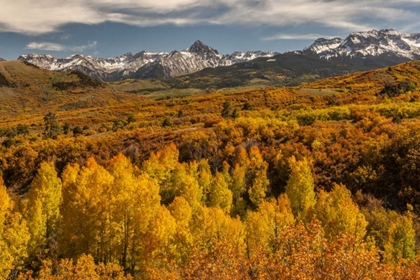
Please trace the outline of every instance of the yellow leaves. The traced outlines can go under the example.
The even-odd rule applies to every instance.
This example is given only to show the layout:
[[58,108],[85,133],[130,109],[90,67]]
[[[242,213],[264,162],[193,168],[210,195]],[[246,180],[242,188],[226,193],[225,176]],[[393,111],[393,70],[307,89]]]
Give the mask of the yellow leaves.
[[62,202],[62,186],[61,181],[58,177],[53,163],[48,163],[42,162],[37,174],[31,184],[31,187],[27,195],[27,199],[25,202],[25,216],[31,236],[30,247],[31,253],[35,255],[35,250],[39,250],[55,237],[59,231],[58,227],[60,223],[61,217],[59,208]]
[[0,233],[3,229],[3,225],[5,220],[5,216],[7,213],[9,209],[10,205],[11,202],[2,178],[0,177],[0,221]]
[[195,208],[201,203],[203,194],[203,190],[199,185],[196,172],[198,166],[194,163],[190,164],[180,164],[178,163],[175,168],[171,179],[171,186],[169,194],[168,200],[163,200],[163,202],[167,202],[177,195],[183,196],[189,203],[191,207]]
[[258,147],[254,146],[249,150],[250,167],[253,177],[251,185],[248,191],[249,197],[251,201],[254,205],[258,206],[266,196],[267,189],[269,185],[269,182],[266,176],[268,165],[263,159],[259,151]]
[[148,230],[141,239],[141,246],[138,247],[140,255],[141,270],[145,271],[147,268],[164,266],[171,258],[175,252],[172,243],[177,229],[177,225],[175,220],[165,206],[161,206],[156,210],[155,215],[149,224]]
[[142,170],[153,178],[158,179],[159,183],[161,183],[169,179],[170,172],[176,165],[178,161],[179,153],[175,145],[172,143],[164,149],[157,152],[156,154],[152,153],[149,160],[145,161],[143,165]]
[[216,174],[212,182],[210,189],[208,201],[208,206],[213,207],[220,207],[227,215],[228,213],[229,215],[232,204],[232,193],[229,189],[224,177],[221,173],[216,173]]
[[259,206],[258,212],[249,212],[246,219],[247,233],[247,240],[248,250],[252,251],[257,249],[268,250],[272,250],[275,239],[280,238],[288,227],[294,224],[294,219],[289,200],[286,195],[282,195],[276,200],[272,199],[269,201],[262,202]]
[[195,241],[194,243],[201,248],[207,248],[212,244],[213,240],[220,240],[224,239],[232,244],[239,246],[244,243],[245,231],[243,224],[239,219],[233,219],[228,215],[226,215],[222,209],[210,207],[199,207],[193,214],[193,220],[191,223],[191,231]]
[[96,265],[92,256],[83,254],[78,258],[76,263],[74,265],[72,260],[66,259],[62,259],[58,265],[54,274],[51,261],[44,261],[43,265],[39,274],[39,279],[52,280],[70,279],[75,280],[84,280],[88,279],[97,280],[125,280],[132,279],[131,275],[125,276],[123,268],[117,265],[111,263],[106,265],[102,263]]
[[311,212],[316,202],[314,188],[314,180],[307,160],[297,161],[294,157],[290,157],[289,161],[291,172],[289,179],[286,186],[286,193],[291,203],[291,207],[294,215],[296,219],[306,221],[310,221]]
[[64,197],[63,219],[68,224],[63,227],[63,235],[64,251],[67,257],[76,257],[83,253],[95,254],[96,259],[102,260],[106,255],[105,251],[111,246],[114,232],[111,219],[112,215],[112,211],[110,195],[113,189],[112,186],[114,179],[112,175],[101,166],[91,157],[81,170],[77,166],[71,167],[67,167],[63,173]]
[[168,207],[170,211],[172,216],[174,217],[178,224],[185,226],[183,227],[188,227],[192,217],[192,209],[188,202],[182,197],[176,197],[172,203]]
[[30,237],[28,231],[25,221],[22,218],[21,214],[14,209],[14,204],[7,193],[6,189],[0,176],[0,277],[3,279],[7,279],[9,274],[12,269],[20,269],[24,260],[27,256],[27,246]]
[[140,244],[136,244],[150,229],[150,221],[156,217],[156,211],[160,206],[159,187],[156,180],[150,178],[146,173],[136,177],[135,169],[127,158],[120,154],[111,160],[109,165],[110,173],[92,159],[89,159],[85,166],[80,170],[78,166],[68,167],[63,173],[64,195],[65,193],[63,214],[67,224],[63,229],[63,242],[66,246],[66,256],[75,257],[82,253],[90,253],[98,260],[118,261],[124,266],[135,262],[134,252],[139,250]]
[[413,222],[412,218],[409,213],[403,216],[399,216],[391,225],[389,229],[389,234],[388,241],[385,245],[385,256],[386,260],[392,263],[396,264],[403,260],[410,262],[414,261],[416,254],[415,252],[416,248],[416,233],[413,227]]
[[[60,190],[61,184],[51,163],[42,164],[26,201],[25,213],[31,233],[31,253],[41,252],[42,244],[57,240],[60,255],[76,260],[46,260],[40,274],[43,279],[126,279],[117,263],[140,278],[197,279],[267,279],[286,279],[295,277],[301,279],[368,279],[380,272],[381,267],[376,248],[365,241],[367,221],[352,199],[350,191],[342,185],[335,185],[331,192],[320,191],[315,198],[314,183],[308,160],[289,159],[291,173],[286,188],[286,194],[281,194],[277,200],[273,198],[266,199],[268,184],[267,172],[268,166],[257,147],[236,148],[236,158],[231,158],[234,169],[222,161],[222,171],[213,174],[208,161],[180,163],[175,145],[157,153],[138,170],[122,153],[109,161],[106,169],[90,157],[83,168],[76,165],[66,167],[62,174],[62,186],[63,202],[58,213],[55,206],[60,204],[60,196],[50,192]],[[385,251],[383,255],[388,262],[398,264],[402,260],[413,261],[415,257],[415,235],[412,213],[401,216],[394,212],[371,211],[368,240],[376,239]],[[5,276],[11,269],[22,266],[29,237],[25,222],[19,214],[13,212],[13,203],[5,189],[0,187],[0,230],[0,275]],[[46,221],[63,215],[62,225]],[[285,157],[279,153],[276,160],[284,169]],[[49,227],[56,235],[49,239]],[[231,218],[238,213],[241,218]],[[165,195],[163,202],[159,193]]]
[[357,242],[362,241],[366,234],[366,230],[367,222],[364,216],[359,209],[359,208],[352,200],[350,191],[344,185],[335,185],[332,191],[328,193],[324,191],[319,191],[317,203],[315,208],[316,216],[322,223],[328,237],[332,237],[335,236],[341,232],[345,232],[353,236]]

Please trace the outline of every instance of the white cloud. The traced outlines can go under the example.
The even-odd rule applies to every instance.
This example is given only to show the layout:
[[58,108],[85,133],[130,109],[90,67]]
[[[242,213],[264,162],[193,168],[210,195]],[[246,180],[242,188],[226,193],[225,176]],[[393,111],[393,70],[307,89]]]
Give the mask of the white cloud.
[[40,1],[26,0],[0,0],[0,31],[16,32],[34,35],[57,31],[62,26],[69,23],[98,24],[106,21],[123,23],[138,26],[156,26],[164,24],[184,25],[207,24],[229,24],[282,26],[308,24],[316,24],[327,27],[333,27],[348,31],[360,31],[370,29],[374,26],[389,26],[393,27],[404,26],[411,22],[417,20],[417,13],[411,9],[420,5],[420,0],[398,0],[394,1],[382,0],[357,1],[337,0],[217,0],[210,1],[206,0],[118,0],[44,0]]
[[40,50],[49,51],[64,51],[68,50],[76,52],[82,52],[86,50],[87,49],[93,49],[97,46],[97,41],[93,41],[93,42],[86,44],[88,45],[74,46],[67,46],[60,44],[49,42],[31,42],[25,46],[28,49]]
[[87,49],[92,49],[96,48],[97,42],[98,41],[94,41],[91,43],[86,44],[88,45],[77,46],[69,47],[70,50],[77,52],[82,52]]
[[43,50],[50,51],[62,51],[66,49],[67,48],[63,45],[49,42],[30,42],[32,43],[27,44],[26,48],[29,49]]

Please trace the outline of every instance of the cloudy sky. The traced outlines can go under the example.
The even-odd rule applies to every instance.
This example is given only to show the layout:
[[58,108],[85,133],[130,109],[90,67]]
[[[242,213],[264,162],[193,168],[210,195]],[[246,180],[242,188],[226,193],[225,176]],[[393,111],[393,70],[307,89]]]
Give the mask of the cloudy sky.
[[129,52],[138,52],[142,50],[161,51],[182,50],[198,39],[215,48],[221,53],[231,53],[236,50],[269,50],[282,52],[290,50],[300,49],[311,44],[315,38],[345,37],[351,32],[390,28],[411,33],[420,31],[420,0],[366,0],[360,1],[336,0],[103,0],[0,0],[0,58],[15,59],[22,53],[48,53],[60,57],[78,53],[100,57],[116,56]]

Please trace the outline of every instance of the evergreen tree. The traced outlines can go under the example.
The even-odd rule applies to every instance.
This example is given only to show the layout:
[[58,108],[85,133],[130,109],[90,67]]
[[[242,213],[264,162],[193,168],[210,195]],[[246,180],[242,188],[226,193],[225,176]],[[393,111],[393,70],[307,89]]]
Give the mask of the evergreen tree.
[[57,118],[55,114],[50,111],[44,117],[44,130],[43,135],[45,139],[57,139],[58,135],[62,133],[62,129],[57,120]]
[[228,118],[230,116],[231,106],[229,101],[225,101],[223,104],[223,108],[221,112],[221,116],[224,118]]

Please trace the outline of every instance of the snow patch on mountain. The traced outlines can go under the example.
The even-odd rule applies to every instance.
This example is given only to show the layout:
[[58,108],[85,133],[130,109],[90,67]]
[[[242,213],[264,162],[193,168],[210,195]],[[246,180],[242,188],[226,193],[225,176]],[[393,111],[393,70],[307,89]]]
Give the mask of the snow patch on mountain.
[[364,56],[378,56],[386,54],[394,55],[410,59],[420,57],[420,33],[409,34],[407,33],[401,33],[392,29],[386,29],[382,30],[374,30],[363,32],[358,32],[352,33],[346,38],[344,40],[340,38],[328,39],[321,38],[316,40],[312,45],[305,49],[305,51],[311,51],[317,54],[322,58],[330,59],[331,58],[343,56],[353,57]]
[[251,60],[260,57],[271,57],[277,54],[273,52],[252,51],[244,52],[236,52],[230,55],[222,55],[215,49],[198,40],[189,47],[181,51],[173,51],[169,53],[163,52],[152,52],[142,51],[136,54],[128,53],[117,57],[103,58],[95,58],[79,54],[75,54],[65,58],[56,58],[51,55],[27,54],[22,55],[17,59],[27,61],[45,69],[57,71],[74,70],[78,70],[99,79],[106,80],[118,80],[128,78],[138,72],[142,72],[141,76],[147,77],[158,67],[163,68],[163,76],[166,78],[193,73],[209,67],[228,66],[233,64]]

